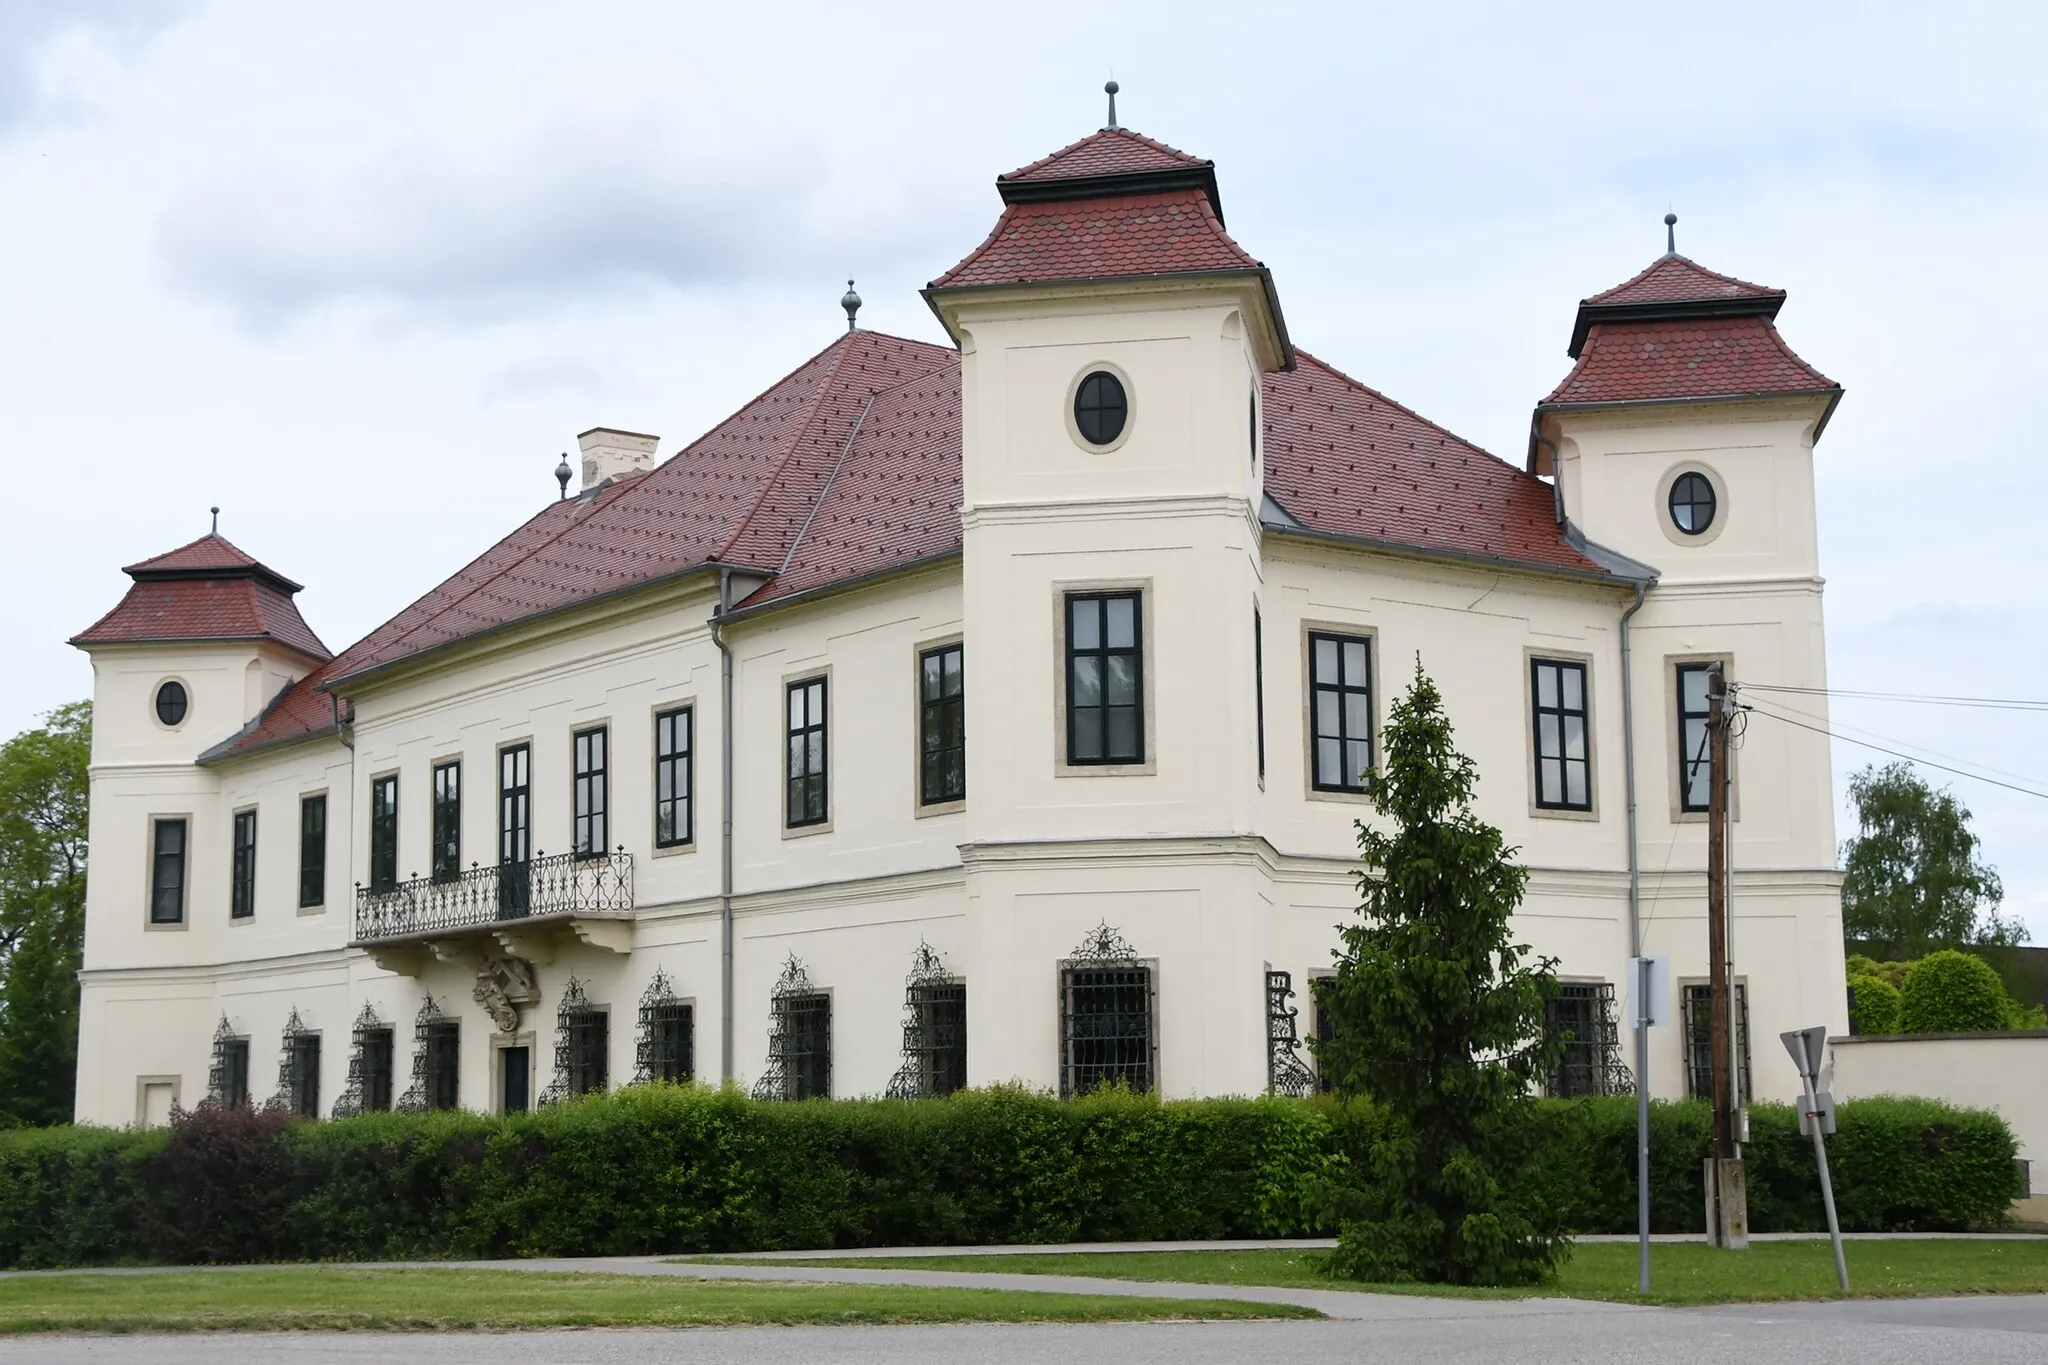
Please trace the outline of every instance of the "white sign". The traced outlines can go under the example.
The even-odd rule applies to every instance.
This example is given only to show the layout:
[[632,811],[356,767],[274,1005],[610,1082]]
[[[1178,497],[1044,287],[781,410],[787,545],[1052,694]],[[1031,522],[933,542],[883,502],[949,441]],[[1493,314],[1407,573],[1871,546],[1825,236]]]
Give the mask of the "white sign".
[[1626,1010],[1629,1028],[1663,1026],[1672,1023],[1670,959],[1665,954],[1630,959]]

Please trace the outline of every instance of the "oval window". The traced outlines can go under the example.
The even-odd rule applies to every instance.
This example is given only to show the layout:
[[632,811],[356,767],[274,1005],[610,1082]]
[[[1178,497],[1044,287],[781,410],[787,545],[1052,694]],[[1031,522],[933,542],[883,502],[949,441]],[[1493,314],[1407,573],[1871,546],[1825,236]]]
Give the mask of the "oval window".
[[1697,536],[1707,531],[1714,521],[1717,508],[1717,497],[1711,482],[1702,473],[1688,472],[1681,475],[1672,485],[1669,496],[1669,510],[1674,524],[1684,534]]
[[174,680],[163,683],[157,691],[155,699],[156,714],[161,723],[168,727],[177,727],[185,719],[188,709],[188,695],[185,686]]
[[1127,396],[1121,381],[1109,371],[1095,371],[1086,376],[1077,389],[1074,401],[1074,416],[1077,428],[1085,441],[1097,446],[1113,444],[1123,434],[1128,414]]

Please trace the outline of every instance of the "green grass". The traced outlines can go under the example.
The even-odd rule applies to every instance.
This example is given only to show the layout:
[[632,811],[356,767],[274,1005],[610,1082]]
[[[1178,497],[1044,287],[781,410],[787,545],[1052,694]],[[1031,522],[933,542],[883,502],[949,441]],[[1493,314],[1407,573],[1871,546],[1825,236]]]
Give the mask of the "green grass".
[[194,1271],[123,1275],[83,1273],[0,1279],[0,1333],[55,1331],[319,1330],[362,1329],[419,1331],[561,1327],[716,1326],[771,1324],[850,1325],[950,1322],[1079,1322],[1320,1316],[1288,1305],[859,1285],[697,1281],[686,1278],[416,1268],[371,1270],[301,1267],[245,1271]]
[[[1824,1240],[1757,1243],[1747,1252],[1726,1252],[1701,1244],[1657,1244],[1652,1247],[1652,1296],[1637,1295],[1637,1248],[1634,1244],[1580,1243],[1554,1283],[1533,1289],[1485,1289],[1412,1285],[1377,1285],[1331,1279],[1319,1273],[1320,1253],[1283,1250],[963,1256],[812,1261],[805,1264],[1093,1276],[1119,1279],[1227,1285],[1264,1285],[1496,1298],[1549,1296],[1680,1305],[1840,1297],[1828,1242]],[[1873,1297],[2048,1292],[2048,1240],[1851,1241],[1845,1245],[1853,1297]]]

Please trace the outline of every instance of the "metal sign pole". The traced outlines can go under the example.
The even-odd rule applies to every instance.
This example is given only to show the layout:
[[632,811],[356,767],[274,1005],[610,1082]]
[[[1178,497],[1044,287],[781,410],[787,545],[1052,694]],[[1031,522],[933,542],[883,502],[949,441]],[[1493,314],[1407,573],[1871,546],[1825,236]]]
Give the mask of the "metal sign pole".
[[1827,1040],[1825,1025],[1781,1033],[1781,1040],[1801,1074],[1804,1095],[1802,1124],[1812,1135],[1839,1286],[1844,1293],[1849,1292],[1849,1280],[1823,1135],[1833,1126],[1834,1110],[1832,1096],[1816,1089]]
[[1849,1280],[1825,1147],[1821,1106],[1817,1102],[1812,1075],[1804,1078],[1806,1103],[1819,1172],[1821,1186],[1840,1289],[1846,1293],[1849,1289]]
[[1647,957],[1639,957],[1633,962],[1636,989],[1634,1006],[1635,1046],[1637,1069],[1637,1149],[1639,1252],[1639,1292],[1647,1297],[1651,1289],[1650,1244],[1649,1101],[1649,1079],[1648,1038],[1651,1015],[1651,991],[1653,964]]

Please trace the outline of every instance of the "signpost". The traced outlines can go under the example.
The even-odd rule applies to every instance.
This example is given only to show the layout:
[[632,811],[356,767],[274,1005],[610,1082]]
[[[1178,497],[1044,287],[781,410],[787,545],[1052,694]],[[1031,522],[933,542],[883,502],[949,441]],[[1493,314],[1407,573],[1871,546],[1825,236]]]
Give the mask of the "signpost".
[[1785,1032],[1779,1036],[1801,1074],[1804,1095],[1800,1120],[1801,1131],[1812,1135],[1839,1284],[1844,1293],[1850,1288],[1823,1135],[1835,1131],[1835,1108],[1831,1094],[1817,1088],[1826,1048],[1827,1031],[1824,1025],[1805,1029]]
[[1669,957],[1660,955],[1631,958],[1629,966],[1628,1019],[1636,1039],[1638,1116],[1637,1150],[1639,1246],[1639,1292],[1646,1295],[1650,1292],[1650,1218],[1648,1028],[1671,1022]]

